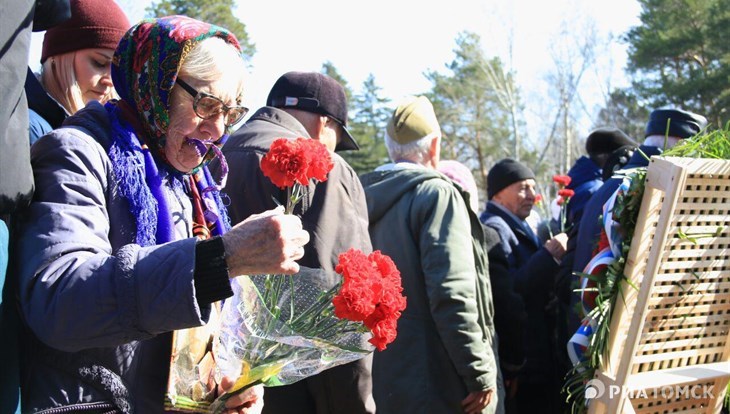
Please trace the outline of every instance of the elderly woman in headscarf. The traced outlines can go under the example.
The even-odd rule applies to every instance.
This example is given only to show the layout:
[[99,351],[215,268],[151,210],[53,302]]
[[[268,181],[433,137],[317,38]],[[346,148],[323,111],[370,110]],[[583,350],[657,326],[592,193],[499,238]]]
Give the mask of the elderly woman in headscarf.
[[[112,77],[120,99],[102,105],[95,101],[65,121],[64,126],[41,138],[31,150],[36,186],[35,196],[23,222],[16,254],[20,308],[26,325],[23,361],[22,396],[23,412],[88,412],[162,413],[171,354],[171,331],[206,324],[213,303],[232,295],[229,278],[252,273],[295,273],[309,237],[298,218],[276,209],[250,218],[231,229],[218,191],[226,177],[212,178],[206,165],[226,139],[226,130],[242,118],[247,110],[240,105],[245,67],[236,38],[229,31],[181,15],[143,21],[131,28],[121,40],[113,56]],[[255,387],[227,401],[232,413],[260,410],[263,390]]]

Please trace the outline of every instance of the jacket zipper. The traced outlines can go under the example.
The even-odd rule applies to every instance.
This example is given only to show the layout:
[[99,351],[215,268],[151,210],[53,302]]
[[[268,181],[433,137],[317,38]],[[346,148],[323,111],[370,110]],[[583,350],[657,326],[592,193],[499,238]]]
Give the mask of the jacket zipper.
[[49,409],[38,412],[37,414],[57,414],[77,412],[82,412],[97,411],[103,414],[115,414],[119,412],[113,404],[106,402],[97,402],[93,403],[83,403]]

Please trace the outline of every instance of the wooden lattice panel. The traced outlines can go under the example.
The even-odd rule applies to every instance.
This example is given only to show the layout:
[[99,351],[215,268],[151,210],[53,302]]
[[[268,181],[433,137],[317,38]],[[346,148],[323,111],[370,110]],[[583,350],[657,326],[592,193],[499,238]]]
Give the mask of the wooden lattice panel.
[[597,377],[612,385],[640,389],[650,386],[664,374],[686,370],[705,373],[696,377],[684,377],[677,384],[715,385],[716,393],[710,398],[666,398],[662,395],[647,395],[637,398],[631,396],[612,401],[606,399],[591,405],[591,412],[622,412],[630,407],[637,413],[715,413],[730,375],[730,161],[654,157],[647,172],[646,188],[629,254],[626,259],[625,276],[640,289],[625,288],[615,307],[611,322],[608,355]]
[[659,414],[679,412],[684,413],[693,413],[714,414],[715,408],[711,398],[717,391],[722,389],[724,382],[720,380],[713,381],[703,381],[684,384],[679,393],[675,391],[675,387],[657,388],[650,388],[630,399],[630,402],[636,414]]
[[693,173],[687,175],[668,225],[667,241],[662,249],[655,249],[662,255],[647,304],[648,310],[632,368],[632,373],[718,362],[728,359],[726,354],[730,319],[730,251],[730,176],[726,175]]

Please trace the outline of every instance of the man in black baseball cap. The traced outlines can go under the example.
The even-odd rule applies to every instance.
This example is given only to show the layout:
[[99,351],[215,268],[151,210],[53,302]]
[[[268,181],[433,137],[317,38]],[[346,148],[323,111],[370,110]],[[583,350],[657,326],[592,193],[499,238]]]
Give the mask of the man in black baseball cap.
[[347,129],[347,116],[348,108],[344,88],[334,79],[326,75],[315,72],[288,72],[281,76],[272,87],[267,99],[267,106],[279,108],[294,108],[327,116],[337,122],[341,127],[344,134],[338,142],[335,151],[346,150],[358,150],[359,146]]
[[[231,135],[222,149],[229,168],[227,183],[223,191],[231,199],[227,209],[233,226],[252,215],[276,208],[276,202],[286,204],[286,190],[279,190],[261,171],[260,162],[274,141],[281,138],[294,139],[301,137],[320,141],[331,151],[333,168],[324,182],[309,185],[304,191],[304,199],[293,212],[301,218],[304,229],[310,233],[310,243],[305,246],[304,257],[298,262],[301,266],[324,269],[324,276],[316,276],[316,283],[326,290],[340,281],[333,268],[339,254],[353,247],[369,254],[372,250],[368,229],[368,218],[364,191],[356,173],[334,150],[358,150],[358,145],[347,130],[347,105],[344,88],[332,78],[318,72],[287,72],[276,81],[267,97],[267,105],[259,109],[236,131]],[[268,388],[264,397],[264,413],[336,414],[341,413],[367,414],[375,412],[371,378],[372,354],[362,359],[332,368],[290,385]],[[214,175],[224,167],[217,159],[209,165]]]

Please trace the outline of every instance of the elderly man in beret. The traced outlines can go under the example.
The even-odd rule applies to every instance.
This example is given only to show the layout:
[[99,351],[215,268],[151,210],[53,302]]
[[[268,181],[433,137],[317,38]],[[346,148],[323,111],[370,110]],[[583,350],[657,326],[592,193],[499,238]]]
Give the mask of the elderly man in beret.
[[401,274],[407,306],[398,322],[398,338],[384,351],[375,354],[373,365],[373,393],[379,414],[402,413],[494,413],[498,406],[497,390],[498,370],[494,353],[495,344],[491,285],[489,281],[483,231],[476,215],[468,206],[468,197],[464,190],[438,171],[442,134],[431,103],[426,97],[407,98],[396,108],[386,128],[385,143],[393,163],[386,164],[361,177],[365,189],[373,247],[392,257]]
[[522,298],[527,316],[526,324],[523,330],[523,348],[526,361],[516,378],[510,379],[505,371],[506,384],[514,397],[506,402],[508,412],[521,413],[556,413],[556,404],[559,388],[552,379],[553,361],[550,337],[552,322],[544,311],[550,299],[556,273],[561,259],[565,252],[568,236],[564,233],[557,234],[542,244],[525,220],[529,215],[535,203],[535,175],[527,166],[513,159],[507,158],[499,161],[488,171],[487,182],[488,203],[480,218],[483,223],[497,232],[500,240],[497,246],[489,250],[489,262],[506,258],[514,290]]

